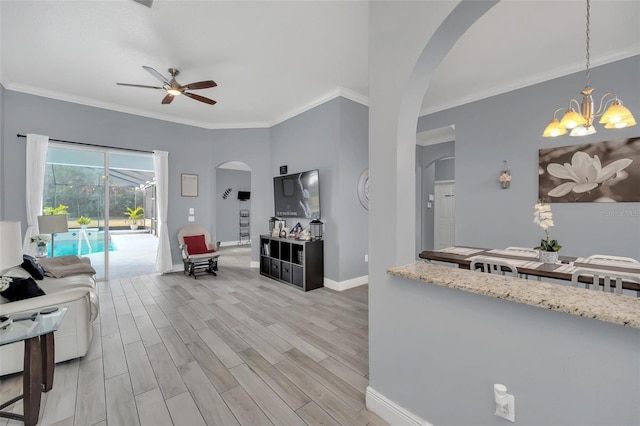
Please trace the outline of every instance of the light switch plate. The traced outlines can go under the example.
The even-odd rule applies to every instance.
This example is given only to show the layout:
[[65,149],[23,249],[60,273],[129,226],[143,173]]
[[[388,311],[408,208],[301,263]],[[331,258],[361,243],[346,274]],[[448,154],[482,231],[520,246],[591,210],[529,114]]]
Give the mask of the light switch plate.
[[428,200],[430,201],[434,201],[434,196],[433,194],[429,194],[428,196]]
[[190,215],[194,215],[195,211],[196,210],[192,207],[193,208],[189,208],[189,213]]
[[192,216],[188,216],[188,222],[195,222],[195,216],[194,216],[190,215]]

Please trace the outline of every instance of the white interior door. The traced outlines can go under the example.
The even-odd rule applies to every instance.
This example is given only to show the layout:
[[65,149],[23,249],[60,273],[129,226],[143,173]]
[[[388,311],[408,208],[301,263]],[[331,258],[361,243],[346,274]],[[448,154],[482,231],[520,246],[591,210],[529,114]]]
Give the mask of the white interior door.
[[433,246],[435,250],[455,245],[455,182],[436,182],[435,186],[434,215],[434,239]]

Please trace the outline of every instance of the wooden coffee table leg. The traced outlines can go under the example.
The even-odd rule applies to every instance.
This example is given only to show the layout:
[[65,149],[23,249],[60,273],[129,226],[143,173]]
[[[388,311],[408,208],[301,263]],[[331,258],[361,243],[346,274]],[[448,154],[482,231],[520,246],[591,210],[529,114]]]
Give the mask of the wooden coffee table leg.
[[40,344],[40,340],[37,336],[29,339],[25,340],[24,357],[23,388],[24,424],[28,426],[36,425],[38,421],[40,406],[42,383],[42,356]]
[[55,354],[54,333],[49,333],[40,337],[40,342],[42,358],[42,383],[43,391],[47,392],[52,389],[53,383],[55,364]]

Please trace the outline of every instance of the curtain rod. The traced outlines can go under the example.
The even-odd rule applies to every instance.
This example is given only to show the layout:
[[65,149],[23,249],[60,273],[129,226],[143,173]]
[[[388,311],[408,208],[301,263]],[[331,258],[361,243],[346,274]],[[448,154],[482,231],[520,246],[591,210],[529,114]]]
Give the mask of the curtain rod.
[[[135,149],[125,148],[113,147],[102,145],[79,142],[69,141],[49,138],[49,141],[67,143],[81,145],[86,146],[103,148],[119,150],[123,150],[143,153],[147,153],[152,154],[152,151],[148,151]],[[18,134],[17,133],[17,137],[26,138],[26,135]]]

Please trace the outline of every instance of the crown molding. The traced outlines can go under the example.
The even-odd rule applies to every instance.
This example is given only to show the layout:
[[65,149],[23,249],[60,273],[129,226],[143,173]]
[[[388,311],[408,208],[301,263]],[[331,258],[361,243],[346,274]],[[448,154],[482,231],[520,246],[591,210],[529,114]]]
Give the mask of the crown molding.
[[[450,100],[450,101],[428,106],[420,111],[419,116],[423,116],[463,105],[487,98],[551,80],[584,71],[584,63],[577,62],[568,66],[553,69],[546,72],[490,88],[472,93],[468,96]],[[600,57],[596,60],[591,60],[591,68],[604,65],[638,55],[640,54],[640,48],[616,51]],[[576,88],[576,93],[580,93],[581,87],[579,84]]]
[[303,113],[329,101],[338,97],[343,97],[368,107],[368,97],[346,88],[338,87],[325,94],[299,107],[293,109],[283,114],[270,123],[270,127],[274,126]]
[[416,142],[417,145],[424,146],[432,145],[440,143],[455,141],[455,124],[417,133]]
[[8,83],[3,86],[8,90],[77,104],[129,114],[207,129],[231,129],[254,128],[268,128],[294,117],[318,106],[337,97],[343,97],[368,107],[368,97],[351,90],[340,87],[332,90],[324,95],[317,98],[308,103],[293,109],[283,114],[271,123],[265,122],[244,122],[222,123],[208,123],[197,121],[181,119],[174,116],[164,114],[152,113],[134,108],[124,107],[119,105],[96,101],[91,99],[80,97],[71,96],[58,92],[25,85]]

